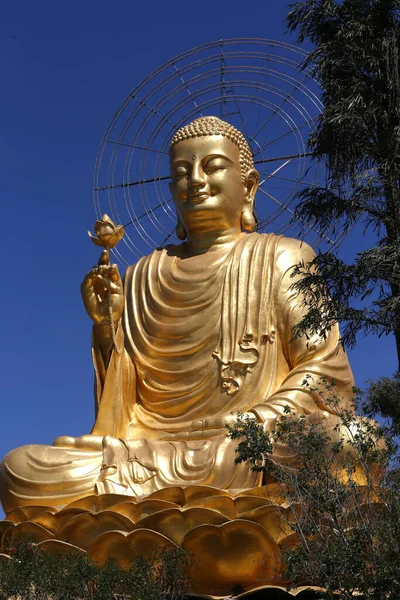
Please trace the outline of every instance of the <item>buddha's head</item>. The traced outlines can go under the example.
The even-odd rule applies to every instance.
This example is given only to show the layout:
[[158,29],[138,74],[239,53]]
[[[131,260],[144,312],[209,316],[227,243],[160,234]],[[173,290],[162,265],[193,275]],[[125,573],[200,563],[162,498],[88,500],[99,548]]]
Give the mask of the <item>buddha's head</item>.
[[170,188],[176,207],[178,219],[177,234],[180,239],[184,239],[187,232],[203,230],[208,231],[238,228],[253,232],[256,223],[253,211],[254,200],[259,180],[259,173],[255,170],[252,153],[244,137],[236,128],[216,117],[201,117],[180,129],[174,134],[170,145],[171,181]]

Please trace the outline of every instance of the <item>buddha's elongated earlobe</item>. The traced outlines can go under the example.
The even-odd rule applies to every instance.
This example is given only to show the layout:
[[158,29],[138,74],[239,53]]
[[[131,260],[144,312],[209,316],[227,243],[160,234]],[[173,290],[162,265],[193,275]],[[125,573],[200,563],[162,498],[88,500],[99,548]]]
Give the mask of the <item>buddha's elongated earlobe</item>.
[[253,168],[247,174],[245,179],[244,202],[243,210],[241,216],[241,226],[243,230],[250,232],[254,231],[257,223],[256,218],[253,212],[253,208],[255,197],[259,182],[259,172]]
[[243,211],[241,217],[241,225],[244,231],[253,232],[256,226],[256,221],[253,213],[252,212],[250,207],[246,207]]
[[186,231],[184,227],[179,218],[178,217],[178,222],[175,229],[176,235],[178,238],[178,239],[182,241],[186,239],[187,235]]

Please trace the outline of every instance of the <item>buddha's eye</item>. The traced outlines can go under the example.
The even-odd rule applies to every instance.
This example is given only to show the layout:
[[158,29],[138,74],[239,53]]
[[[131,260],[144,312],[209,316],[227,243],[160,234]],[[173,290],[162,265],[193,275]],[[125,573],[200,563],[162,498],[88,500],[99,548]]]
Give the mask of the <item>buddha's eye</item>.
[[189,173],[188,168],[183,165],[180,165],[175,168],[175,179],[180,179],[184,177],[188,176]]
[[204,170],[206,174],[210,174],[221,170],[223,170],[227,167],[221,162],[217,161],[210,161],[204,166]]

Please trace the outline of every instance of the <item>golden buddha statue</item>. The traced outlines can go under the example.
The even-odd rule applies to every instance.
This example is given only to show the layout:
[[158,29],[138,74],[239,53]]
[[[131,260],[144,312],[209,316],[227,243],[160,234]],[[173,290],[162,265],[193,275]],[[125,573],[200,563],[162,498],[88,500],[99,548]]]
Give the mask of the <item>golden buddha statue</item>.
[[[178,219],[177,234],[182,243],[156,250],[128,269],[122,282],[116,265],[109,265],[107,250],[82,282],[82,298],[88,314],[94,322],[93,345],[97,415],[92,433],[76,438],[58,437],[53,446],[35,445],[21,447],[9,453],[2,462],[0,474],[1,500],[6,513],[20,506],[60,507],[86,495],[112,493],[144,498],[158,490],[175,486],[210,486],[234,493],[263,484],[258,473],[252,472],[248,465],[234,463],[236,443],[227,437],[225,427],[240,412],[250,414],[269,430],[286,406],[311,418],[337,422],[332,410],[316,393],[301,385],[306,375],[334,377],[338,396],[352,398],[353,377],[346,356],[340,345],[337,326],[324,338],[293,337],[293,328],[300,320],[305,309],[301,297],[293,292],[292,266],[313,259],[311,247],[295,239],[256,233],[253,205],[259,179],[248,144],[242,134],[231,125],[214,117],[201,117],[176,132],[170,144],[171,188]],[[115,330],[115,344],[111,332],[106,297],[110,289]],[[282,461],[286,459],[285,450],[280,449]]]

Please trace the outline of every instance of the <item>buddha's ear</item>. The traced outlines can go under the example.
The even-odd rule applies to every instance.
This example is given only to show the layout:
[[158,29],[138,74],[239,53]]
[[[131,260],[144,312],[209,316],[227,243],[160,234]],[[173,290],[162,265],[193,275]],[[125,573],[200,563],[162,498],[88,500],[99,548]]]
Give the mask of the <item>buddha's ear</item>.
[[245,183],[245,202],[251,203],[251,209],[253,207],[256,191],[257,191],[260,179],[260,176],[257,170],[253,168],[247,173]]
[[254,231],[256,224],[256,219],[253,210],[255,196],[258,186],[260,178],[257,170],[253,169],[247,173],[246,179],[244,184],[245,188],[245,193],[244,204],[241,219],[241,225],[244,230],[250,232]]

